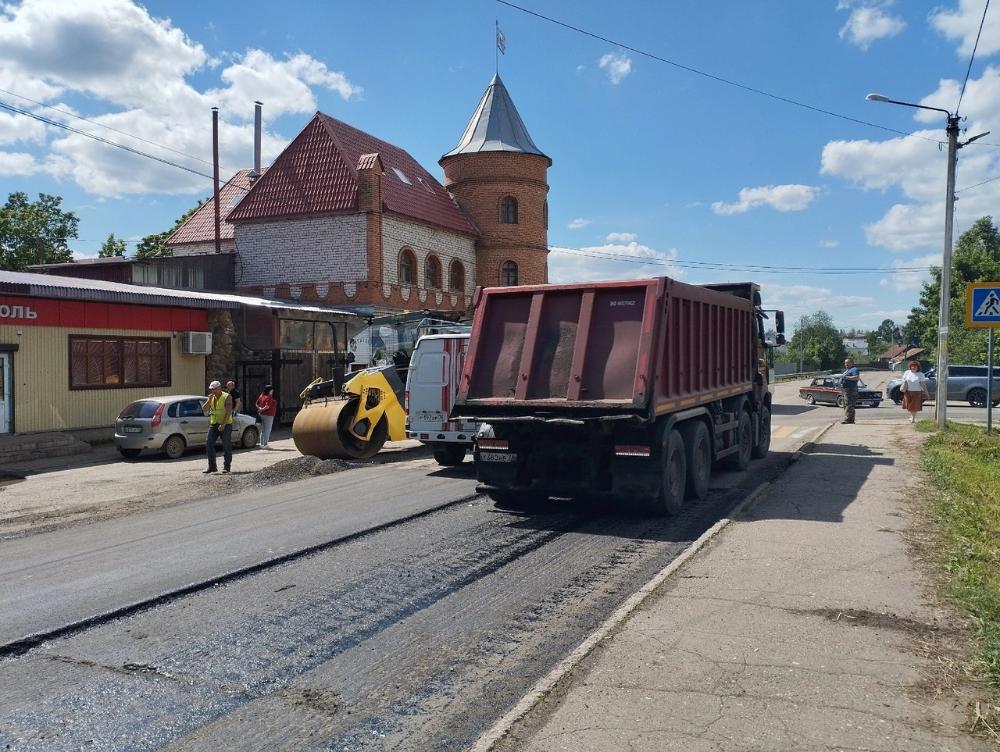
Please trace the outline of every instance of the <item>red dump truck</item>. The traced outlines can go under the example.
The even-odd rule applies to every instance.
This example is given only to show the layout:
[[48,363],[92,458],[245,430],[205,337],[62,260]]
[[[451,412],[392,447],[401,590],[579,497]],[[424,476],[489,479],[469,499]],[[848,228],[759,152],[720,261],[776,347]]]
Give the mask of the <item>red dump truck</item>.
[[[664,277],[637,281],[493,288],[477,291],[471,339],[452,415],[484,422],[474,450],[480,490],[507,507],[527,505],[549,496],[566,497],[606,496],[638,503],[659,514],[676,514],[686,499],[706,496],[712,467],[718,460],[736,469],[745,469],[753,457],[765,457],[770,443],[770,407],[764,314],[758,286],[751,283],[692,285]],[[778,311],[772,326],[783,343],[783,315]]]

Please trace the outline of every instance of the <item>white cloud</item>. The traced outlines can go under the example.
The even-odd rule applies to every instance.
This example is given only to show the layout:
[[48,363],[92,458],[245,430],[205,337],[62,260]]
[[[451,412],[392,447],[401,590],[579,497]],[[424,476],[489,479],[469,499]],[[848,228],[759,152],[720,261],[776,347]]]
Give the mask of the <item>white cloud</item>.
[[19,176],[26,176],[38,173],[43,170],[43,166],[39,164],[31,154],[18,152],[4,152],[0,151],[0,175]]
[[[48,103],[68,91],[84,95],[104,109],[89,119],[134,134],[198,158],[192,159],[72,120],[75,126],[210,174],[210,107],[220,106],[220,157],[224,175],[251,162],[253,100],[264,101],[263,157],[269,162],[283,147],[287,140],[266,129],[270,122],[284,114],[312,113],[317,107],[315,91],[322,88],[350,100],[362,92],[346,75],[303,53],[280,59],[255,48],[230,57],[224,66],[167,19],[153,18],[145,8],[127,0],[95,0],[86,4],[62,0],[26,0],[19,5],[0,5],[0,86]],[[45,128],[24,116],[15,121],[0,118],[0,143],[40,143],[34,158],[50,173],[70,177],[86,191],[102,196],[152,192],[207,194],[210,184],[205,178],[109,147],[86,137]],[[197,90],[188,80],[191,75],[217,69],[219,85]]]
[[839,246],[839,241],[832,239],[824,239],[819,242],[819,246],[823,248],[834,248]]
[[[971,54],[983,15],[983,0],[959,0],[958,8],[954,10],[939,10],[931,16],[931,24],[951,41],[959,40],[960,44],[956,51],[959,56],[965,58]],[[977,50],[978,55],[987,56],[1000,51],[1000,16],[995,12],[986,16]]]
[[592,220],[583,218],[575,218],[568,223],[567,228],[573,230],[582,229],[592,224]]
[[599,67],[607,72],[609,79],[613,85],[617,85],[626,77],[630,74],[632,66],[632,60],[624,53],[619,54],[607,53],[598,60]]
[[615,243],[619,244],[624,243],[630,243],[638,240],[638,236],[636,233],[620,232],[611,232],[606,237],[606,241],[609,243]]
[[893,273],[888,277],[880,280],[880,286],[886,287],[891,286],[898,292],[911,292],[920,289],[924,283],[930,279],[930,272],[922,270],[934,266],[941,266],[941,253],[934,253],[907,259],[893,259],[892,268],[900,270]]
[[676,247],[662,252],[633,240],[628,242],[610,242],[604,245],[578,248],[551,247],[548,259],[550,282],[559,283],[587,282],[614,279],[639,279],[666,275],[675,278],[683,278],[685,271],[672,263],[679,256]]
[[847,21],[839,33],[840,37],[863,50],[867,50],[874,41],[898,35],[906,28],[906,24],[901,18],[889,15],[878,6],[866,5],[853,8]]
[[739,201],[732,203],[727,203],[719,201],[711,203],[713,212],[719,215],[743,214],[753,208],[767,205],[778,211],[784,212],[793,211],[800,211],[806,209],[816,196],[819,189],[812,186],[796,184],[765,186],[741,189],[739,193]]

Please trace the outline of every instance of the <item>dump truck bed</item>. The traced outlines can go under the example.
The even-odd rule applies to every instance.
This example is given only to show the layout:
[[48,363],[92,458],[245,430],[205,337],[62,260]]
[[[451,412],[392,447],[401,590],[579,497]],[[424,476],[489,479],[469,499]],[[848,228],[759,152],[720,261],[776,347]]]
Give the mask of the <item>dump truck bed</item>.
[[470,345],[453,414],[483,418],[552,417],[583,418],[633,415],[650,419],[663,412],[691,407],[751,390],[754,367],[752,351],[753,284],[726,285],[724,291],[684,283],[666,277],[635,281],[481,289],[477,297]]

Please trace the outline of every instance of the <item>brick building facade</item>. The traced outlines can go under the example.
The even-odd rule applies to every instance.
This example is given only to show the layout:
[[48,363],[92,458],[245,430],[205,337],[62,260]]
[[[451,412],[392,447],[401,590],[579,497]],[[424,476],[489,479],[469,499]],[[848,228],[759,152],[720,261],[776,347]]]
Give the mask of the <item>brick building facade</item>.
[[[319,112],[256,181],[244,169],[221,190],[225,251],[236,254],[235,285],[238,290],[280,299],[297,299],[380,311],[419,308],[467,311],[476,285],[529,284],[547,282],[547,170],[552,161],[534,145],[499,76],[493,78],[455,149],[443,156],[444,186],[400,148]],[[168,240],[175,254],[214,252],[214,205],[211,199]]]

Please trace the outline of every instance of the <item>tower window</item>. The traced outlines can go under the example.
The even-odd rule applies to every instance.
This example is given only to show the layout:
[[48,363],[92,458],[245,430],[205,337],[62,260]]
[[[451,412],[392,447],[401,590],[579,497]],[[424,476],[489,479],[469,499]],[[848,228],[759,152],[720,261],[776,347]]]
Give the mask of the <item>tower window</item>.
[[514,286],[518,285],[518,267],[516,263],[508,260],[509,261],[504,262],[501,268],[500,282],[502,286]]
[[543,217],[544,227],[547,231],[548,227],[548,204],[546,199],[543,204]]
[[454,260],[450,266],[449,283],[450,290],[454,292],[463,292],[465,287],[465,280],[464,267],[460,261]]
[[506,196],[501,200],[500,207],[500,223],[505,224],[518,224],[518,208],[516,199],[511,196]]
[[441,289],[441,264],[437,257],[433,255],[429,255],[425,262],[425,287],[432,289]]
[[416,259],[412,251],[405,247],[400,253],[399,260],[399,281],[401,285],[416,285]]

